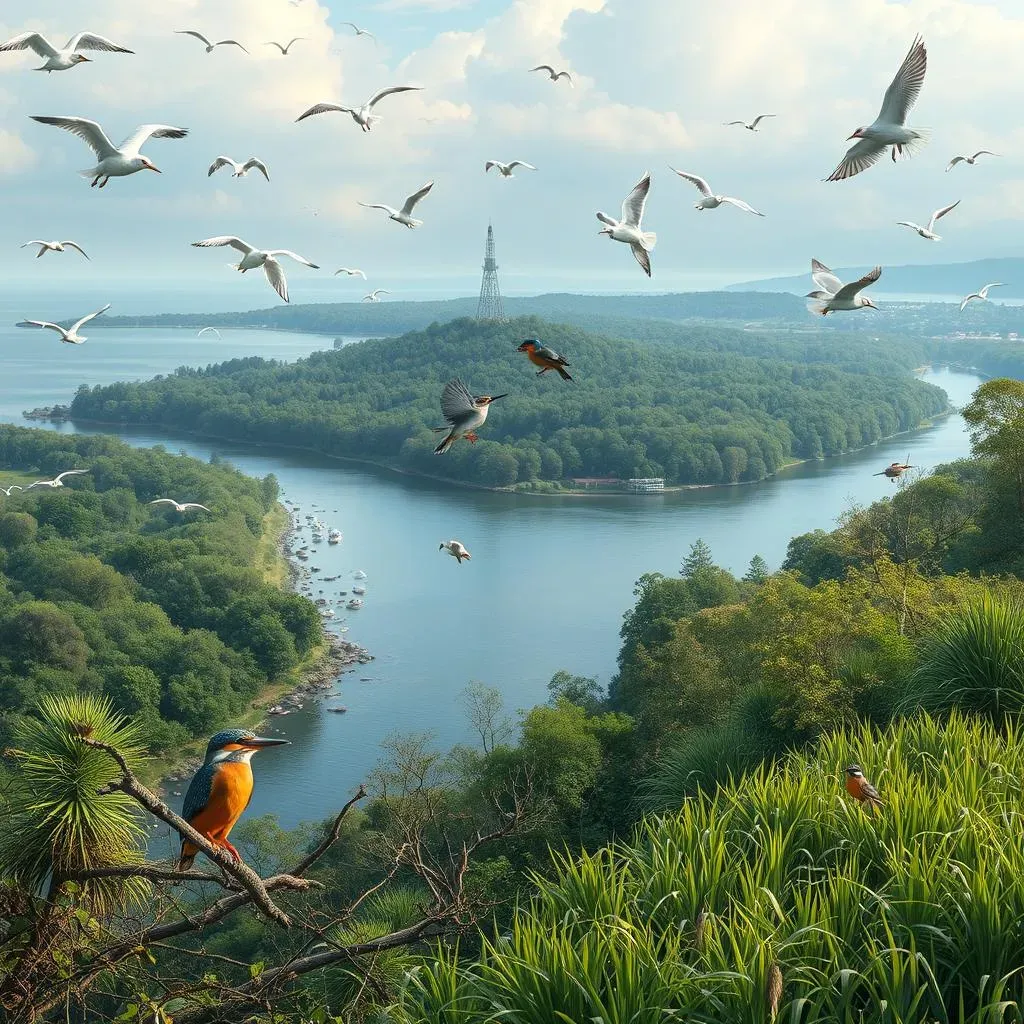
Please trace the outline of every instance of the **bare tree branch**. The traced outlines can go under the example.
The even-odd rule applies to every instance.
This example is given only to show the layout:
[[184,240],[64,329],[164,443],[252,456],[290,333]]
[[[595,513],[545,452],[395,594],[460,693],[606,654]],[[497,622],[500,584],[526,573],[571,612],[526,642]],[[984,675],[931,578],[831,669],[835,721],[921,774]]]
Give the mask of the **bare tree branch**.
[[292,876],[300,877],[327,852],[339,838],[343,820],[352,806],[367,796],[367,792],[364,785],[361,783],[356,793],[341,809],[319,844],[289,872]]

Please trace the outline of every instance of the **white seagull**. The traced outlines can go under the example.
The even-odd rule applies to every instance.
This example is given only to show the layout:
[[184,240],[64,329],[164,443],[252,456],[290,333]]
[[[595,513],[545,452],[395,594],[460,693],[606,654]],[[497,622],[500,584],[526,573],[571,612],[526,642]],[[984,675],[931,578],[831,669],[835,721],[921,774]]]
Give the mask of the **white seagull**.
[[353,268],[343,267],[335,272],[334,277],[343,274],[350,276],[358,276],[365,280],[367,279],[365,272],[358,268]]
[[538,169],[534,165],[520,160],[514,160],[509,163],[505,163],[495,160],[488,160],[485,164],[485,174],[492,168],[497,168],[501,176],[506,178],[510,178],[514,176],[514,169],[521,166],[525,169],[534,170]]
[[132,54],[134,51],[124,48],[101,36],[87,32],[78,33],[69,40],[65,48],[61,50],[55,47],[38,32],[26,32],[15,37],[0,45],[0,52],[31,49],[46,61],[44,65],[33,70],[49,72],[67,70],[83,62],[90,62],[91,58],[84,55],[79,51],[84,50]]
[[921,226],[914,222],[904,221],[896,222],[900,226],[905,226],[910,228],[917,232],[920,236],[928,240],[935,241],[941,240],[941,236],[935,233],[934,229],[936,222],[957,207],[960,201],[957,201],[933,212],[927,226]]
[[46,480],[39,480],[29,485],[27,489],[42,486],[53,488],[57,488],[65,486],[62,479],[70,475],[84,474],[90,471],[86,469],[74,469],[69,471],[64,471],[52,479]]
[[340,23],[353,28],[356,37],[362,36],[364,35],[372,39],[376,42],[376,37],[369,31],[361,28],[354,23],[349,21],[345,21]]
[[209,326],[203,328],[197,333],[197,337],[201,337],[208,332],[212,332],[216,334],[219,340],[221,337],[221,332],[215,327]]
[[471,555],[462,543],[459,540],[453,539],[441,543],[438,550],[445,550],[461,564],[463,560],[471,560]]
[[174,506],[175,512],[184,513],[192,509],[200,509],[209,512],[213,511],[201,504],[195,503],[179,503],[173,499],[165,498],[161,498],[148,502],[149,505],[164,504],[169,504]]
[[13,490],[24,490],[23,486],[17,485],[11,485],[7,488],[0,487],[0,491],[2,491],[5,496],[10,497]]
[[221,168],[227,166],[232,167],[232,177],[239,177],[246,176],[249,170],[254,168],[260,171],[269,182],[269,174],[266,164],[256,157],[250,157],[243,165],[225,156],[218,156],[208,169],[208,177]]
[[386,88],[375,93],[361,107],[353,108],[326,102],[317,104],[308,109],[297,118],[297,122],[314,115],[329,112],[337,112],[348,113],[364,132],[369,132],[375,123],[381,120],[381,117],[372,113],[374,106],[386,96],[407,91],[419,91],[422,87],[405,85]]
[[423,221],[412,217],[411,215],[415,207],[432,189],[434,182],[430,181],[407,198],[400,211],[383,204],[367,204],[359,201],[360,206],[367,208],[383,210],[388,213],[390,219],[411,229],[422,225]]
[[922,38],[917,36],[895,77],[886,91],[879,114],[871,125],[858,128],[846,141],[857,140],[827,180],[834,181],[847,179],[870,167],[883,157],[886,148],[890,146],[893,161],[904,154],[911,155],[927,141],[927,132],[923,129],[911,129],[906,126],[906,119],[922,88],[927,66],[927,52]]
[[730,126],[740,125],[752,132],[758,131],[758,125],[763,119],[770,118],[774,118],[776,114],[759,114],[750,122],[746,122],[742,120],[734,120],[723,124]]
[[105,187],[111,177],[127,176],[142,170],[148,170],[161,173],[151,161],[140,153],[141,147],[151,138],[184,138],[188,133],[187,129],[158,124],[146,124],[139,127],[117,147],[113,145],[98,123],[84,118],[43,116],[32,115],[32,120],[67,130],[82,139],[95,152],[98,162],[93,168],[81,171],[82,177],[92,177],[91,186]]
[[100,309],[83,317],[77,321],[67,330],[58,324],[46,321],[28,320],[20,322],[17,326],[33,326],[52,330],[60,334],[62,343],[75,344],[83,344],[87,338],[78,334],[79,329],[89,322],[103,313],[111,307],[109,303]]
[[218,236],[192,243],[196,247],[210,247],[231,246],[243,254],[241,261],[233,267],[242,273],[262,266],[268,281],[285,302],[289,302],[286,278],[277,257],[285,256],[314,269],[319,269],[318,265],[314,264],[292,251],[283,249],[267,250],[260,250],[250,245],[236,236]]
[[977,292],[965,296],[960,305],[960,312],[963,312],[964,308],[973,300],[988,301],[988,293],[991,288],[1004,286],[1004,283],[997,282],[988,284],[983,287]]
[[1000,155],[983,149],[976,152],[972,155],[960,155],[956,156],[950,161],[945,170],[947,172],[960,163],[965,163],[973,166],[981,155],[989,155],[996,156]]
[[652,276],[649,252],[655,247],[657,239],[656,233],[643,231],[641,225],[645,205],[651,182],[650,174],[648,171],[622,203],[620,219],[616,220],[599,210],[596,215],[599,220],[609,226],[600,230],[598,234],[607,234],[611,240],[623,242],[630,245],[632,253],[648,277]]
[[305,40],[306,37],[293,37],[285,46],[275,41],[268,41],[263,45],[269,45],[277,47],[281,51],[282,55],[287,56],[292,45],[296,42]]
[[215,42],[213,42],[200,32],[193,30],[174,30],[176,34],[184,34],[189,35],[197,39],[204,44],[207,54],[212,53],[217,46],[224,45],[234,45],[240,48],[245,52],[248,53],[245,47],[239,42],[233,39],[226,39]]
[[816,259],[811,260],[811,277],[817,288],[805,297],[813,301],[807,304],[811,312],[826,315],[830,312],[868,308],[878,308],[870,299],[858,294],[861,290],[877,281],[881,275],[881,267],[877,266],[858,280],[844,285],[829,268]]
[[549,77],[552,82],[558,82],[560,78],[565,78],[569,85],[573,87],[573,81],[571,73],[564,70],[556,72],[555,68],[547,64],[543,64],[530,69],[531,73],[541,70],[546,71]]
[[715,209],[724,204],[732,205],[746,212],[763,217],[764,215],[742,200],[737,198],[724,195],[717,195],[713,193],[708,182],[698,175],[678,170],[669,166],[677,175],[694,185],[701,194],[702,198],[694,205],[697,210]]
[[83,249],[76,242],[69,240],[59,241],[55,240],[51,241],[41,240],[30,240],[20,246],[22,248],[35,245],[40,247],[37,253],[36,258],[43,256],[47,251],[60,252],[64,252],[67,247],[74,249],[87,259],[89,258]]
[[389,290],[381,289],[375,289],[374,291],[364,296],[362,301],[366,301],[376,303],[381,301],[379,297],[382,294],[390,294]]

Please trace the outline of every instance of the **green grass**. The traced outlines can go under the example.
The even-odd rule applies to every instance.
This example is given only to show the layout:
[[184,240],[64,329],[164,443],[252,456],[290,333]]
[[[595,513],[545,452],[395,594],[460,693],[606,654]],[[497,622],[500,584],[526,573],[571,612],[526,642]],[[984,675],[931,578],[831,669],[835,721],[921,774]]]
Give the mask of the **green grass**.
[[[1022,1020],[1024,947],[1024,730],[954,715],[942,723],[920,716],[880,734],[866,727],[825,738],[813,755],[793,755],[724,787],[712,798],[702,794],[666,817],[647,819],[633,843],[559,861],[556,879],[537,878],[539,893],[518,916],[509,937],[485,939],[480,957],[462,964],[450,950],[424,963],[408,977],[397,1012],[401,1020],[440,1024],[559,1022],[563,1024],[660,1024],[670,1021],[758,1024],[773,1019],[766,987],[776,964],[783,978],[778,1020],[792,1023],[992,1024]],[[841,768],[857,760],[881,791],[885,806],[873,816],[845,794]]]

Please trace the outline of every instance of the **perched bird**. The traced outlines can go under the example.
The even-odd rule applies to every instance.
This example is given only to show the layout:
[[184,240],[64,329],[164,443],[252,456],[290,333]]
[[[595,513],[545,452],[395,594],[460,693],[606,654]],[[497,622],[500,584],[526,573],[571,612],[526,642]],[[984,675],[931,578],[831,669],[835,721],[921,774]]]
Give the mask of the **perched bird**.
[[106,38],[89,32],[81,32],[70,38],[64,49],[58,49],[38,32],[26,32],[0,44],[0,52],[31,49],[46,61],[44,65],[33,70],[49,72],[67,70],[83,62],[89,62],[93,59],[79,52],[84,50],[123,53],[131,54],[135,52],[118,45]]
[[17,485],[11,485],[7,488],[0,487],[0,491],[2,491],[5,496],[11,496],[12,491],[16,489],[19,490],[24,490],[23,486]]
[[343,274],[350,276],[358,276],[365,280],[366,280],[366,276],[365,272],[358,268],[353,268],[343,267],[338,269],[333,276],[337,276]]
[[367,204],[359,201],[360,206],[367,208],[383,210],[388,213],[390,219],[411,229],[422,225],[423,221],[412,217],[411,215],[415,207],[432,189],[434,182],[430,181],[407,198],[400,211],[383,204]]
[[1004,284],[996,282],[984,286],[977,292],[965,296],[960,305],[960,311],[961,313],[972,300],[988,301],[988,292],[990,288],[1004,286]]
[[197,337],[202,337],[205,333],[210,332],[215,333],[218,338],[221,338],[221,333],[217,328],[210,326],[202,328],[197,334]]
[[[196,772],[185,795],[182,816],[192,827],[216,846],[226,850],[238,863],[242,859],[238,851],[228,840],[228,835],[248,805],[253,791],[253,775],[249,759],[256,752],[267,747],[289,744],[287,740],[260,737],[246,729],[228,729],[215,734],[209,742],[203,766]],[[190,870],[198,852],[197,846],[182,840],[178,871]]]
[[20,322],[17,326],[31,326],[53,330],[59,334],[63,343],[74,344],[83,344],[87,338],[78,334],[79,329],[87,323],[100,315],[110,308],[109,303],[100,309],[83,317],[74,323],[71,327],[66,329],[55,323],[35,320],[27,320]]
[[878,308],[870,299],[857,294],[864,288],[879,280],[882,268],[878,265],[858,280],[844,285],[830,269],[816,259],[811,260],[811,273],[813,282],[817,285],[817,289],[807,294],[806,299],[815,300],[807,305],[810,311],[824,315],[830,312],[868,308]]
[[184,513],[192,509],[200,509],[209,512],[213,511],[201,504],[195,503],[177,503],[174,499],[164,498],[159,498],[147,503],[151,505],[162,504],[169,504],[174,506],[175,512]]
[[244,255],[239,263],[234,265],[235,269],[243,273],[249,270],[263,267],[267,280],[285,302],[289,302],[287,284],[283,270],[277,259],[278,256],[285,256],[314,269],[319,269],[318,265],[314,264],[292,251],[283,249],[269,250],[260,250],[250,245],[236,236],[218,236],[192,243],[193,247],[210,247],[231,246]]
[[989,155],[996,156],[1000,155],[990,151],[982,149],[970,156],[964,155],[960,155],[956,156],[950,161],[945,170],[948,172],[960,163],[965,163],[973,166],[981,155]]
[[571,88],[573,85],[572,75],[567,71],[560,71],[556,72],[555,68],[547,64],[543,64],[530,69],[531,73],[542,70],[547,72],[549,77],[552,82],[558,82],[558,79],[565,78]]
[[378,102],[387,96],[408,91],[420,91],[423,87],[411,86],[395,86],[380,90],[374,94],[361,107],[353,108],[331,103],[319,103],[308,109],[297,118],[296,122],[311,116],[327,112],[337,112],[348,113],[356,123],[365,133],[371,131],[374,124],[383,119],[378,115],[373,114],[373,109]]
[[275,41],[268,41],[263,45],[269,45],[277,47],[281,51],[282,55],[287,56],[292,45],[296,42],[305,40],[306,37],[295,37],[289,41],[285,46]]
[[906,462],[902,464],[895,462],[886,467],[883,471],[873,474],[873,476],[885,476],[892,480],[898,479],[907,469],[914,468],[909,462],[910,456],[908,452],[908,458]]
[[218,156],[208,169],[208,177],[213,175],[216,171],[223,167],[228,166],[232,167],[232,177],[241,177],[246,176],[249,170],[254,168],[260,171],[266,179],[270,181],[268,169],[264,162],[255,157],[250,157],[244,164],[240,164],[225,156]]
[[932,213],[931,217],[926,227],[919,225],[914,222],[904,221],[896,222],[900,226],[905,226],[911,228],[922,237],[928,240],[935,241],[940,241],[942,237],[934,232],[936,222],[954,209],[959,205],[960,199],[955,202],[939,209]]
[[601,229],[598,234],[607,234],[610,239],[629,244],[633,254],[647,276],[651,277],[650,252],[656,245],[657,237],[656,232],[643,232],[641,225],[645,205],[651,182],[650,174],[649,172],[637,183],[622,204],[620,219],[617,220],[600,211],[596,214],[597,218],[609,227]]
[[65,486],[63,483],[63,478],[72,475],[84,474],[90,471],[86,469],[76,469],[68,471],[64,471],[52,479],[46,480],[39,480],[29,485],[27,489],[31,489],[35,487],[40,487],[59,488]]
[[232,39],[228,39],[212,42],[203,34],[194,30],[175,30],[175,34],[187,34],[197,39],[204,44],[207,54],[212,53],[217,46],[224,45],[234,45],[240,48],[245,52],[248,53],[245,47],[239,42]]
[[444,454],[458,438],[463,437],[473,443],[479,440],[475,432],[485,423],[491,403],[508,395],[502,394],[492,396],[486,395],[474,397],[460,378],[454,378],[446,384],[441,397],[441,410],[448,426],[433,428],[436,432],[447,431],[447,435],[434,449],[435,454]]
[[758,126],[761,121],[766,118],[774,118],[776,114],[758,114],[752,122],[746,122],[742,120],[734,120],[723,124],[730,126],[740,125],[752,132],[758,131]]
[[37,253],[36,258],[43,256],[47,251],[60,252],[64,252],[66,247],[70,247],[78,252],[87,259],[90,259],[85,252],[78,244],[70,240],[59,241],[31,240],[19,246],[22,248],[34,245],[38,245],[40,247]]
[[379,296],[383,294],[390,294],[390,292],[384,289],[376,289],[364,296],[362,301],[366,301],[376,303],[381,301]]
[[564,368],[570,365],[563,357],[541,343],[539,339],[525,339],[518,347],[517,351],[525,352],[531,362],[542,368],[537,372],[538,377],[551,370],[555,370],[565,381],[573,379]]
[[669,166],[677,175],[694,185],[700,193],[702,198],[695,205],[696,210],[715,209],[724,204],[732,205],[746,212],[763,217],[764,215],[740,199],[724,195],[717,195],[713,193],[708,182],[698,175],[678,170]]
[[537,170],[535,166],[524,161],[516,160],[506,164],[495,160],[488,160],[485,164],[485,173],[489,171],[493,166],[499,170],[501,177],[510,178],[514,176],[513,172],[516,167],[523,167],[524,169]]
[[370,32],[349,21],[345,21],[340,23],[353,28],[356,37],[362,36],[366,36],[376,42],[376,37]]
[[845,784],[847,792],[861,803],[867,805],[873,812],[875,808],[881,808],[882,804],[880,795],[875,787],[868,781],[859,765],[854,764],[845,768],[846,779]]
[[906,119],[920,93],[927,69],[927,52],[922,38],[917,36],[898,72],[886,91],[879,114],[871,125],[858,128],[846,141],[857,140],[827,180],[834,181],[847,179],[874,165],[884,154],[886,148],[890,146],[893,161],[905,154],[910,156],[927,141],[927,132],[923,129],[911,129],[906,126]]
[[32,115],[32,120],[64,129],[81,138],[95,152],[98,162],[93,168],[80,172],[82,176],[92,178],[91,186],[105,187],[111,177],[127,176],[143,170],[149,170],[161,173],[151,161],[140,153],[141,147],[151,138],[184,138],[188,133],[187,129],[158,124],[146,124],[139,127],[117,147],[113,145],[98,123],[84,118],[43,116]]
[[461,564],[463,560],[471,560],[471,555],[462,543],[455,539],[441,542],[438,550],[445,550]]

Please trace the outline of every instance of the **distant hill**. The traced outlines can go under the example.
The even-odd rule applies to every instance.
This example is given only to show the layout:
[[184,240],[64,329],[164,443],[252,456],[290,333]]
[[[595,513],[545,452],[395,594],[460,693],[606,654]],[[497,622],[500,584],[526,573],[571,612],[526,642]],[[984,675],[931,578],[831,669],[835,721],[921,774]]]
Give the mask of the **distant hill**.
[[[992,298],[1024,298],[1024,258],[1009,257],[948,264],[908,265],[883,268],[883,276],[872,291],[882,294],[919,295],[964,295],[990,282],[1004,282],[1007,286],[992,293]],[[811,288],[808,260],[808,272],[799,276],[771,278],[755,281],[742,282],[728,286],[727,291],[743,293],[760,292],[806,294]],[[870,266],[833,268],[842,280],[847,281],[862,276]]]

